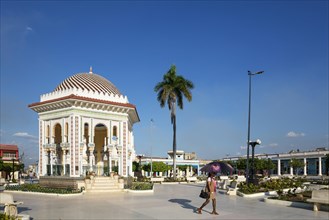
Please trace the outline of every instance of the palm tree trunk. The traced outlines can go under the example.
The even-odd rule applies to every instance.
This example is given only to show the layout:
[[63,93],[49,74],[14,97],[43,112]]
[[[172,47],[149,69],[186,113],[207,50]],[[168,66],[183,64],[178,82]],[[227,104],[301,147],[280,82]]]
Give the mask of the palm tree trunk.
[[176,115],[173,115],[173,177],[176,181],[176,149],[177,151],[176,142]]

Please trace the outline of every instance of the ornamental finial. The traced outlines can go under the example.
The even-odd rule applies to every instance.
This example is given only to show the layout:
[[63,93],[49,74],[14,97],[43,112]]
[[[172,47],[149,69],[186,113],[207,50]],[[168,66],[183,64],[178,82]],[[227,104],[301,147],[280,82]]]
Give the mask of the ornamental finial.
[[92,70],[92,66],[90,66],[90,70],[89,73],[92,74],[93,73]]

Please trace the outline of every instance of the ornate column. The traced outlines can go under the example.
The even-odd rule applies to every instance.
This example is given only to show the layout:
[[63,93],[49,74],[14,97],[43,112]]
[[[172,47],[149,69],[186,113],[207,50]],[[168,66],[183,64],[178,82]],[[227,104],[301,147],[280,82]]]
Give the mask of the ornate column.
[[123,162],[122,164],[123,158],[122,147],[118,146],[117,145],[118,159],[118,173],[119,175],[123,175]]
[[110,146],[108,148],[108,155],[109,169],[109,173],[113,172],[112,171],[112,150]]
[[307,161],[305,157],[304,159],[304,176],[308,175],[307,174]]
[[293,168],[294,167],[290,166],[290,175],[293,175]]
[[50,149],[48,148],[46,148],[45,151],[47,157],[47,161],[46,165],[45,169],[46,167],[45,172],[46,170],[45,175],[48,175],[48,164],[50,169],[49,171],[51,176],[51,158]]
[[65,156],[66,158],[66,151],[63,147],[62,150],[62,159],[63,157],[62,162],[63,169],[63,173],[64,177],[66,173],[66,167],[65,166],[66,160]]
[[94,146],[90,146],[88,147],[89,153],[89,170],[92,171],[93,171],[94,157]]
[[67,146],[63,146],[65,147],[62,147],[62,156],[63,160],[62,158],[63,173],[64,177],[66,174],[66,161],[67,153],[69,149]]
[[53,150],[50,150],[50,176],[53,176]]

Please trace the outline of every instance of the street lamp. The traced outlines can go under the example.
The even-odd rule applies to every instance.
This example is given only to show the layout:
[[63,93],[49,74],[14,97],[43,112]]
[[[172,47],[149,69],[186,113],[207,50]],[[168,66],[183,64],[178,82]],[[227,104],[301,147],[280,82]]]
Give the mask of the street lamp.
[[15,161],[15,158],[12,158],[12,164],[13,174],[12,179],[13,183],[15,179],[15,169],[14,165]]
[[256,141],[250,142],[248,143],[251,145],[252,149],[252,169],[251,176],[251,180],[253,183],[255,178],[254,177],[255,170],[254,165],[254,150],[256,145],[260,145],[261,143],[261,142],[258,138]]
[[152,156],[152,143],[153,145],[152,136],[153,124],[154,120],[152,118],[151,120],[151,135],[150,140],[151,138],[151,156],[150,154],[151,158],[151,173],[150,171],[151,177],[153,177],[153,171]]
[[246,177],[247,185],[249,182],[249,154],[250,136],[250,123],[251,105],[251,78],[252,76],[264,73],[264,71],[259,71],[255,73],[253,73],[250,71],[248,71],[249,79],[249,103],[248,120],[248,132],[247,149],[247,156],[246,173]]
[[142,176],[141,160],[144,156],[144,154],[139,154],[140,155],[137,155],[138,160],[139,158],[139,173],[138,177],[141,178]]

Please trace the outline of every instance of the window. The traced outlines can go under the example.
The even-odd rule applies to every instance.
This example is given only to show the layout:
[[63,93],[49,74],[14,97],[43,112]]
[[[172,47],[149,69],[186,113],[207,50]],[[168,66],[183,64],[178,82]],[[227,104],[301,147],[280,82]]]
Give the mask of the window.
[[50,127],[51,126],[47,125],[46,136],[48,139],[50,136]]
[[68,136],[68,123],[66,121],[65,128],[65,136]]
[[4,159],[5,158],[16,158],[16,154],[15,153],[5,152],[3,154]]
[[88,140],[89,127],[88,123],[85,123],[84,126],[84,137],[86,140],[87,142]]
[[113,129],[113,136],[117,137],[117,126],[114,126]]

